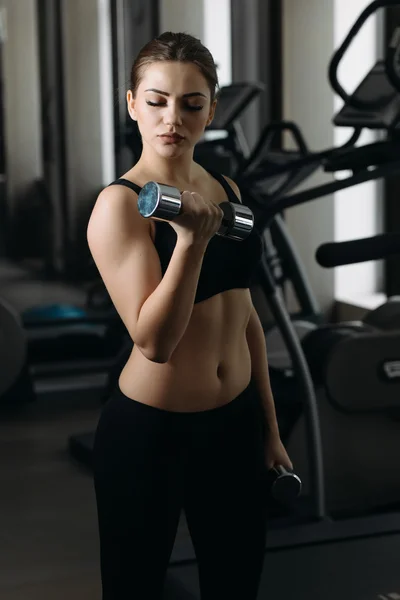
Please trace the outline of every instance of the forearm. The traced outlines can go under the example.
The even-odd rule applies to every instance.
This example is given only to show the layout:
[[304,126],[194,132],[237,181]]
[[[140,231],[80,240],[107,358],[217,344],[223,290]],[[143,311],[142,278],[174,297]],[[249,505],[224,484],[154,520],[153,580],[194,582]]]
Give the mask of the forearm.
[[265,336],[261,322],[254,307],[246,332],[246,336],[251,357],[252,378],[255,383],[261,399],[267,430],[273,435],[279,435],[279,430],[276,415],[274,400],[270,382],[267,355],[267,349],[265,340]]
[[193,309],[198,281],[206,247],[202,245],[192,245],[178,239],[171,260],[162,280],[153,293],[147,298],[140,311],[137,328],[137,340],[143,340],[138,345],[149,349],[147,353],[150,358],[156,362],[167,362],[169,358],[181,340],[187,328]]

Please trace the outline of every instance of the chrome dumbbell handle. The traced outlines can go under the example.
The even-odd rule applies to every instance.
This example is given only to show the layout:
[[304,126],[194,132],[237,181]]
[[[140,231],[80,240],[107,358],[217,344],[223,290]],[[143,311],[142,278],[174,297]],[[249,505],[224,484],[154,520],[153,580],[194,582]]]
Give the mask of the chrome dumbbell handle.
[[[162,221],[170,221],[183,212],[182,206],[181,193],[177,188],[151,181],[144,185],[138,196],[138,210],[143,217],[156,219]],[[246,239],[251,232],[254,226],[254,216],[250,208],[241,204],[232,203],[227,201],[219,205],[224,214],[219,231],[218,230],[217,235],[240,241]]]

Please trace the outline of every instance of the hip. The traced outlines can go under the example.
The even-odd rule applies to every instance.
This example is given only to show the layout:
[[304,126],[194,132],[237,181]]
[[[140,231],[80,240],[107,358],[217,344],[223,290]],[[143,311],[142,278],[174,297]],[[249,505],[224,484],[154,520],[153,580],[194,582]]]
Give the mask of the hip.
[[[256,438],[255,430],[264,435],[262,405],[254,382],[251,378],[246,386],[233,398],[228,402],[217,407],[195,411],[172,411],[139,401],[124,394],[119,385],[116,386],[103,408],[99,421],[97,435],[101,431],[111,439],[115,437],[112,447],[124,439],[128,439],[130,444],[141,439],[145,440],[145,445],[149,448],[154,444],[166,444],[161,456],[172,443],[181,449],[197,440],[197,444],[212,446],[220,443],[225,444],[230,438],[233,444],[238,444],[240,438],[247,438],[246,446],[250,439]],[[215,444],[211,443],[215,437]]]

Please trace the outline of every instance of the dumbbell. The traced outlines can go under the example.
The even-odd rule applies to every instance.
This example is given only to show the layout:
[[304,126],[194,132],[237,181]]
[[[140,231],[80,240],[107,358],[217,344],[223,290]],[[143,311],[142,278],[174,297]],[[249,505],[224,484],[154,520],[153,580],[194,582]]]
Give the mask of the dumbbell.
[[274,499],[279,502],[285,504],[291,504],[299,495],[301,493],[302,485],[301,479],[292,471],[280,465],[270,468],[269,475],[270,490]]
[[[139,212],[143,217],[163,221],[170,221],[183,212],[181,193],[177,188],[151,181],[143,186],[138,196],[138,208]],[[246,239],[250,234],[254,225],[254,215],[250,208],[238,203],[232,203],[227,201],[218,205],[224,213],[220,228],[216,234],[228,238],[239,241]]]

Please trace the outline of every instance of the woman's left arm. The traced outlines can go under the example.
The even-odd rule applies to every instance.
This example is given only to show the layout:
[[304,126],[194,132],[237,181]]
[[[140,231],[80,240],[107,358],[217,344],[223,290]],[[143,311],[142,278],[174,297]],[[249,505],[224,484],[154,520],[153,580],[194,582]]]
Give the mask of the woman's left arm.
[[[260,395],[262,399],[266,421],[267,429],[270,435],[275,435],[279,437],[279,432],[273,396],[270,384],[265,337],[262,325],[257,312],[253,305],[249,321],[247,326],[246,335],[251,356],[252,372],[252,377],[256,383]],[[234,191],[241,202],[241,196],[239,188],[233,180],[226,176],[224,176]]]
[[265,419],[265,464],[269,470],[276,465],[280,465],[290,469],[294,467],[281,440],[276,416],[275,405],[270,383],[265,336],[261,322],[255,307],[253,306],[246,330],[246,336],[251,358],[251,375],[256,387],[261,400]]
[[277,420],[273,395],[270,383],[265,335],[258,313],[253,305],[246,331],[246,336],[251,358],[252,379],[255,383],[262,402],[266,421],[266,425],[269,436],[279,436],[279,430]]
[[[292,463],[281,441],[276,415],[274,399],[270,383],[265,336],[261,322],[257,312],[253,305],[251,313],[246,330],[246,336],[251,358],[251,375],[261,399],[265,418],[266,432],[266,436],[265,459],[267,468],[271,468],[275,465],[281,465],[292,469]],[[225,178],[231,186],[240,201],[241,201],[241,196],[239,188],[233,180],[225,176]]]

